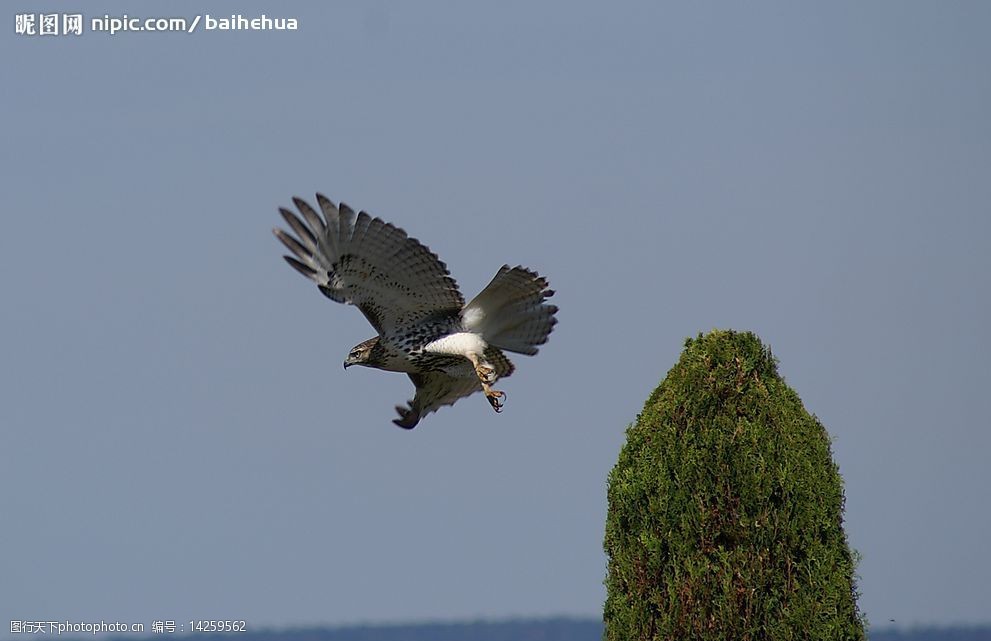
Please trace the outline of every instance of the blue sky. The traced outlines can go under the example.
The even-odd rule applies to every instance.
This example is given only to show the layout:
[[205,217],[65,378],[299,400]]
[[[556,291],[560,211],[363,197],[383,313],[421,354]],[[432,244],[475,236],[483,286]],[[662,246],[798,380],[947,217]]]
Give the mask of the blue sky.
[[[0,562],[0,618],[135,621],[237,618],[258,626],[601,613],[606,477],[645,398],[677,360],[685,337],[714,328],[754,330],[778,355],[782,374],[830,431],[847,492],[846,529],[861,556],[861,606],[875,625],[988,621],[991,427],[987,418],[991,171],[990,7],[983,3],[401,3],[79,2],[70,9],[92,16],[284,16],[299,20],[295,32],[126,33],[34,38],[14,34],[15,13],[65,11],[61,4],[9,6],[0,51],[3,102],[0,357],[0,508],[5,524]],[[411,434],[392,427],[393,407],[412,394],[406,376],[340,366],[350,347],[373,333],[358,311],[330,303],[279,259],[277,207],[318,191],[381,216],[424,241],[444,259],[469,298],[505,263],[528,265],[550,278],[561,321],[538,358],[518,357],[501,416],[478,395],[430,416]]]

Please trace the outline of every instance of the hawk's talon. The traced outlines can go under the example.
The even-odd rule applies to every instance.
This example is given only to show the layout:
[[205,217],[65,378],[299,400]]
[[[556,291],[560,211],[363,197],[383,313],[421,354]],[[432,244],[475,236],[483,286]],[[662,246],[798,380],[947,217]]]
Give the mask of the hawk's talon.
[[500,413],[503,409],[506,396],[505,392],[494,390],[487,390],[485,394],[488,401],[496,413]]

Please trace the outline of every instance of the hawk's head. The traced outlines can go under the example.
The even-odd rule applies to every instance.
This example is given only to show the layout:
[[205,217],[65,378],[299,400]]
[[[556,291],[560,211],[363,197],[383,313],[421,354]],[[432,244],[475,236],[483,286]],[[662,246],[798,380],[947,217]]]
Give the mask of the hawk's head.
[[385,361],[385,351],[379,343],[379,337],[377,336],[360,343],[351,349],[348,356],[344,362],[345,369],[352,365],[363,365],[369,367],[381,367]]

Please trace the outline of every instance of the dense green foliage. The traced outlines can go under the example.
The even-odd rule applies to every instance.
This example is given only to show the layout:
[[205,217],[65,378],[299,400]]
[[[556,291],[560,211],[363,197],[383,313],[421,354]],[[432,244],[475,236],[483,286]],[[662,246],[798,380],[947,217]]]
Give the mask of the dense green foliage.
[[605,638],[610,641],[669,640],[843,640],[864,638],[863,623],[857,609],[853,558],[842,528],[843,490],[826,431],[777,373],[776,361],[753,333],[715,331],[688,341],[680,359],[645,404],[610,475],[605,548],[609,558],[605,612]]

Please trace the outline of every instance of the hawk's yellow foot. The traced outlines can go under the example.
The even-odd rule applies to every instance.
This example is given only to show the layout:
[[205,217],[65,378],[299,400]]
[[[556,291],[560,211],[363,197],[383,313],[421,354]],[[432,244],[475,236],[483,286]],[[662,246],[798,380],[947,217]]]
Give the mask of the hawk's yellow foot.
[[476,374],[481,382],[487,384],[493,384],[497,379],[495,368],[485,363],[479,362],[475,367]]

